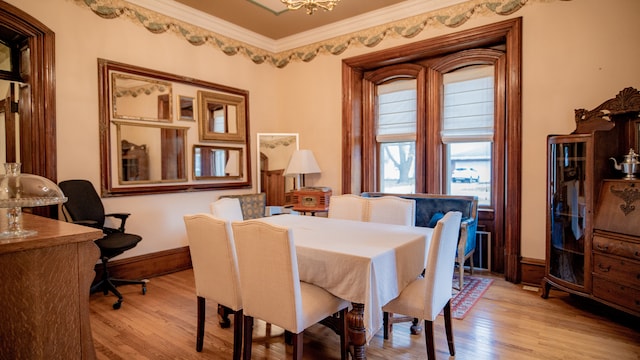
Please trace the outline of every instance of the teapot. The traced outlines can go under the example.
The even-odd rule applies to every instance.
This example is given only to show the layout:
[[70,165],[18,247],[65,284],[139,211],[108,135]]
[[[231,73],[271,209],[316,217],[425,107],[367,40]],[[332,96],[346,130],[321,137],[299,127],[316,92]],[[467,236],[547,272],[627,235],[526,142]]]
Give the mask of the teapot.
[[628,154],[624,156],[624,161],[620,163],[617,162],[615,158],[612,157],[609,159],[614,161],[614,166],[616,170],[620,170],[627,175],[623,179],[631,180],[636,178],[634,174],[640,170],[640,161],[638,156],[633,149],[630,149]]

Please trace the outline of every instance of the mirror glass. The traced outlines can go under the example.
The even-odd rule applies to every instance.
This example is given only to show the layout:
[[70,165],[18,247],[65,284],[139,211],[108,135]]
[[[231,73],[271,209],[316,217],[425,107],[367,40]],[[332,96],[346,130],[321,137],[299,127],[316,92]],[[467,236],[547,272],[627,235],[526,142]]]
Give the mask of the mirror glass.
[[186,181],[186,128],[126,123],[114,121],[117,128],[119,164],[119,183],[146,183]]
[[1,42],[0,43],[0,70],[3,71],[11,72],[12,70],[11,57],[11,50],[8,46]]
[[[250,142],[246,141],[248,129],[247,123],[248,91],[195,79],[98,58],[100,98],[99,96],[100,121],[101,187],[103,197],[204,190],[249,188],[252,184]],[[201,113],[206,113],[209,119],[203,140],[201,134]],[[146,96],[145,101],[131,105],[134,92],[137,101]]]
[[282,206],[287,204],[287,194],[293,190],[294,186],[294,177],[285,177],[284,174],[292,154],[298,149],[298,133],[257,133],[257,140],[258,148],[256,162],[258,167],[257,172],[259,176],[258,187],[258,192],[264,192],[267,196],[267,206]]
[[212,146],[204,145],[194,145],[193,150],[193,166],[195,179],[203,179],[223,177],[242,177],[242,157],[243,159],[242,149],[238,148]]
[[172,84],[169,82],[142,77],[118,73],[112,73],[112,89],[113,119],[143,120],[165,122],[172,122]]
[[244,108],[244,98],[225,94],[202,91],[198,91],[198,95],[200,130],[200,141],[221,141],[242,142],[246,141],[244,121],[241,120],[245,118]]
[[182,120],[192,121],[195,120],[194,113],[194,98],[186,96],[179,96],[179,102],[178,100],[179,108],[179,119]]

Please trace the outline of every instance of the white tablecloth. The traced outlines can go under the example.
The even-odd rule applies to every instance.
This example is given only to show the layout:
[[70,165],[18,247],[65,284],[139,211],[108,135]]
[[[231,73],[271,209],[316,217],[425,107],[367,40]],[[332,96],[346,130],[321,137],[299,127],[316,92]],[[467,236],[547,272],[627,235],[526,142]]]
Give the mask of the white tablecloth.
[[426,250],[431,240],[432,228],[413,227],[334,219],[322,217],[287,215],[280,215],[260,219],[260,221],[287,227],[291,229],[296,247],[300,280],[320,286],[336,296],[352,302],[364,304],[364,321],[367,333],[367,343],[382,326],[382,306],[399,295],[402,290],[424,270]]

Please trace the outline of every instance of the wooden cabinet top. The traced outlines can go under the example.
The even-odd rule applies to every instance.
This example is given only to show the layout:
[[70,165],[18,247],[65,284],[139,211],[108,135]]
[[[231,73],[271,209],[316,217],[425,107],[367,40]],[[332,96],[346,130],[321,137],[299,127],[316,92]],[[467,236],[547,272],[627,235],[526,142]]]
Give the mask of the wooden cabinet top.
[[[32,230],[36,230],[38,234],[28,237],[0,239],[0,255],[21,251],[29,250],[79,242],[92,241],[103,237],[102,231],[92,228],[30,214],[22,213],[22,225],[24,229]],[[6,216],[1,216],[0,220],[4,220],[0,226],[0,231],[4,231],[7,227]]]

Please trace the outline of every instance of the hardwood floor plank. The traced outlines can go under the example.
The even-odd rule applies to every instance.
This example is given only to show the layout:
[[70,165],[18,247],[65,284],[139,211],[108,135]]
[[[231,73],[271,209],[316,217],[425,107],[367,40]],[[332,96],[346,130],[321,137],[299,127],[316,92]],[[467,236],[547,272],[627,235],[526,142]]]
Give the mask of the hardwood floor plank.
[[[457,359],[492,360],[499,359],[550,360],[595,359],[640,360],[640,319],[616,311],[591,301],[553,290],[548,300],[542,299],[537,292],[523,290],[521,286],[494,277],[494,283],[463,320],[453,320],[453,327]],[[99,293],[91,295],[91,325],[98,360],[232,359],[233,330],[219,328],[216,312],[216,304],[207,303],[204,348],[200,354],[195,349],[196,313],[196,297],[192,270],[186,270],[151,279],[146,296],[141,294],[140,286],[130,285],[119,287],[125,299],[121,309],[115,311],[111,307],[116,298]],[[409,335],[409,323],[395,324],[389,339],[385,341],[381,331],[375,334],[367,349],[368,360],[395,359],[426,359],[425,337]],[[339,360],[339,337],[322,325],[314,325],[304,333],[304,360]],[[291,358],[291,347],[280,337],[267,345],[260,343],[253,343],[253,358],[266,360]],[[442,316],[435,321],[436,356],[439,360],[449,358]],[[254,331],[256,337],[265,336],[265,323],[257,321]],[[274,326],[272,332],[279,334],[281,330]]]

